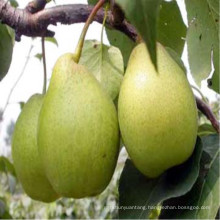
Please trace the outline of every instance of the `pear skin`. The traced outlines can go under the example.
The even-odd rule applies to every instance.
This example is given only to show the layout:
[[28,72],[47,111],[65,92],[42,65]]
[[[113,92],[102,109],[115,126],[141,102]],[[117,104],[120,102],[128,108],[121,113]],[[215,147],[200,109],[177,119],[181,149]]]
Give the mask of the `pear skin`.
[[36,94],[31,97],[25,105],[16,123],[15,128],[13,135],[12,146],[12,154],[16,173],[25,191],[32,199],[41,201],[46,202],[50,202],[54,201],[60,196],[54,191],[45,174],[42,162],[39,156],[37,144],[37,135],[38,121],[39,115],[43,100],[43,95]]
[[116,110],[114,105],[110,98],[104,91],[93,75],[83,66],[74,62],[74,54],[65,54],[58,59],[55,65],[47,94],[46,94],[40,114],[38,140],[40,155],[43,161],[47,177],[55,190],[64,197],[80,198],[94,196],[102,192],[109,183],[113,174],[117,161],[119,149],[119,129]]
[[197,130],[197,109],[193,93],[184,72],[172,58],[161,44],[157,43],[157,58],[158,70],[157,72],[150,58],[149,53],[144,43],[135,47],[131,54],[126,72],[121,87],[118,104],[118,113],[120,129],[124,143],[130,157],[134,164],[142,173],[148,177],[153,178],[157,177],[166,170],[172,167],[182,163],[188,159],[192,153],[196,142]]

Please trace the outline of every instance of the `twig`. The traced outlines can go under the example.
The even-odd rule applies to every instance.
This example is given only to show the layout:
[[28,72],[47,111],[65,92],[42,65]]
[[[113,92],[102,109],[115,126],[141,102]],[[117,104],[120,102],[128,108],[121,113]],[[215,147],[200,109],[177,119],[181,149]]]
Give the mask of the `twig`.
[[43,81],[43,91],[42,91],[44,95],[46,93],[47,81],[47,77],[46,62],[46,56],[45,45],[45,41],[44,37],[42,37],[41,42],[42,47],[42,51],[43,67],[44,78]]
[[14,90],[16,86],[20,80],[24,73],[30,58],[30,55],[33,48],[33,46],[31,43],[30,49],[29,49],[27,57],[24,65],[20,74],[19,75],[19,76],[14,84],[11,89],[7,98],[7,100],[2,112],[2,118],[6,110],[9,103],[9,101]]
[[198,109],[203,113],[212,124],[212,125],[218,133],[220,133],[220,129],[218,120],[215,117],[215,116],[212,111],[210,107],[200,99],[197,97],[196,96],[196,101]]

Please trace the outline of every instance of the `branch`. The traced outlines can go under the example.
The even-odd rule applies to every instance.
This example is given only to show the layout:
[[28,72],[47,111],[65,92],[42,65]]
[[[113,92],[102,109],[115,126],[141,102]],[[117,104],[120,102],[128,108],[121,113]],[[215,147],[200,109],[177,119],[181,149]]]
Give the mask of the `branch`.
[[[0,19],[2,23],[6,24],[14,29],[16,33],[16,40],[19,41],[21,36],[24,35],[32,37],[52,37],[55,33],[47,29],[49,25],[56,25],[57,23],[68,24],[78,23],[85,22],[91,12],[93,7],[91,6],[80,4],[57,6],[41,10],[41,11],[36,10],[36,13],[29,12],[33,10],[27,8],[25,9],[18,9],[13,7],[8,3],[3,0],[0,0]],[[106,25],[110,28],[118,30],[129,36],[135,42],[137,38],[137,33],[134,27],[125,20],[124,20],[119,24],[114,22],[114,18],[111,12],[109,12],[106,21]],[[105,12],[102,8],[97,14],[93,20],[102,24]]]
[[215,117],[215,116],[212,111],[210,107],[200,99],[198,97],[194,97],[196,98],[197,107],[207,118],[212,124],[212,125],[218,133],[220,133],[220,129],[218,120]]
[[45,43],[45,39],[43,36],[41,40],[42,51],[43,67],[43,74],[44,72],[43,77],[44,75],[43,79],[44,77],[43,84],[43,88],[42,93],[45,94],[46,94],[47,82],[47,75],[46,60],[46,56]]

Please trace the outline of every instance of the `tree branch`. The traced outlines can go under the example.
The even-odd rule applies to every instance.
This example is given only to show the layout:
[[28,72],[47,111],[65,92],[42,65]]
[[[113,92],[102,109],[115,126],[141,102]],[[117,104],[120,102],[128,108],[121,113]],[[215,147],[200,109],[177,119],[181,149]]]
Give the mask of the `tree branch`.
[[[85,22],[91,12],[93,7],[91,6],[80,4],[57,6],[41,10],[41,11],[36,10],[37,12],[33,14],[30,9],[18,9],[13,7],[8,3],[3,0],[0,0],[0,19],[1,21],[14,29],[16,33],[16,40],[19,41],[21,36],[24,35],[32,37],[52,37],[55,33],[47,29],[49,25],[56,25],[57,23],[68,24],[78,23]],[[132,40],[136,41],[137,37],[137,33],[134,27],[125,20],[119,24],[114,23],[113,13],[109,12],[106,21],[106,25],[110,28],[118,30],[129,36]],[[102,8],[97,14],[93,21],[95,21],[102,24],[104,16],[104,11]]]
[[220,133],[220,129],[218,120],[215,117],[215,116],[212,111],[210,107],[200,99],[198,97],[194,97],[196,98],[197,107],[207,118],[212,124],[212,125],[218,133]]

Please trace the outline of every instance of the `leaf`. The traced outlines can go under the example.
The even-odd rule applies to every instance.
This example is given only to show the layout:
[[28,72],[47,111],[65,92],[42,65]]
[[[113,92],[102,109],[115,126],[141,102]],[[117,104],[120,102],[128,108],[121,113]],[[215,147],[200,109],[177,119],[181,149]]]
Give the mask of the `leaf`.
[[82,55],[79,63],[85,65],[92,74],[93,74],[113,100],[118,96],[121,82],[123,78],[124,70],[123,59],[121,53],[119,49],[115,47],[110,47],[103,44],[102,47],[100,42],[94,41],[85,41],[84,46],[82,51]]
[[2,80],[7,73],[9,69],[11,62],[13,49],[14,43],[14,33],[12,36],[12,30],[7,27],[7,26],[0,23],[0,81]]
[[110,43],[112,45],[119,48],[123,56],[124,64],[126,68],[132,49],[134,48],[136,44],[127,36],[121,32],[112,29],[108,29],[107,27],[106,32],[107,36]]
[[200,173],[198,179],[193,187],[186,195],[176,198],[165,201],[164,206],[175,207],[171,210],[162,210],[160,218],[167,219],[210,219],[214,219],[217,213],[219,206],[219,192],[216,188],[218,184],[219,187],[219,165],[216,160],[219,159],[219,149],[218,142],[219,144],[219,139],[218,135],[210,135],[202,138],[203,148],[204,149],[200,163]]
[[198,134],[200,137],[203,136],[209,135],[211,134],[215,134],[216,132],[216,131],[211,124],[206,123],[201,125],[198,127]]
[[202,188],[201,196],[198,203],[199,207],[210,207],[207,209],[201,209],[196,212],[197,219],[213,219],[215,218],[219,208],[220,204],[219,184],[220,183],[219,178],[219,150],[218,153],[211,164],[211,167],[205,179],[204,184]]
[[19,5],[17,1],[15,0],[9,0],[10,4],[14,7],[17,8]]
[[156,52],[156,41],[157,23],[157,19],[159,10],[159,6],[160,0],[141,0],[135,1],[117,0],[116,2],[119,4],[125,13],[126,18],[135,26],[138,31],[145,41],[149,51],[151,59],[156,68],[157,65]]
[[45,41],[48,42],[52,43],[56,45],[58,48],[58,43],[56,39],[57,38],[51,37],[45,37]]
[[22,110],[25,104],[25,102],[21,102],[23,101],[19,102],[18,103],[20,107],[20,110]]
[[96,4],[98,0],[88,0],[88,4],[93,5],[95,5]]
[[[135,168],[130,160],[127,160],[123,171],[120,179],[119,188],[119,207],[123,208],[119,210],[119,216],[122,220],[124,218],[135,219],[139,218],[141,219],[148,218],[152,208],[167,199],[180,196],[185,194],[191,189],[195,182],[199,174],[199,163],[201,155],[202,148],[202,144],[200,138],[198,138],[194,152],[192,156],[183,164],[175,167],[169,170],[163,174],[159,177],[154,179],[148,179],[143,175]],[[130,207],[132,206],[141,207],[141,209],[126,209],[126,207]]]
[[213,53],[214,74],[209,84],[214,91],[219,92],[219,37],[219,16],[218,12],[219,4],[219,0],[185,0],[188,18],[188,24],[189,26],[187,34],[187,43],[188,49],[189,63],[192,75],[196,83],[200,86],[201,80],[206,79],[209,75],[211,71],[211,54]]
[[6,173],[8,172],[14,176],[16,176],[15,170],[13,165],[6,157],[2,156],[0,156],[0,172],[4,172]]
[[176,1],[172,1],[166,2],[168,1],[162,1],[160,5],[160,11],[158,25],[158,41],[162,43],[163,45],[172,49],[180,56],[181,56],[185,42],[186,32],[186,27],[184,23],[178,6]]
[[42,53],[38,53],[34,56],[40,61],[41,61],[43,56],[42,57]]
[[212,159],[213,158],[216,156],[216,153],[219,148],[219,135],[217,134],[213,134],[211,135],[202,137],[201,139],[204,147],[204,151],[208,153]]

